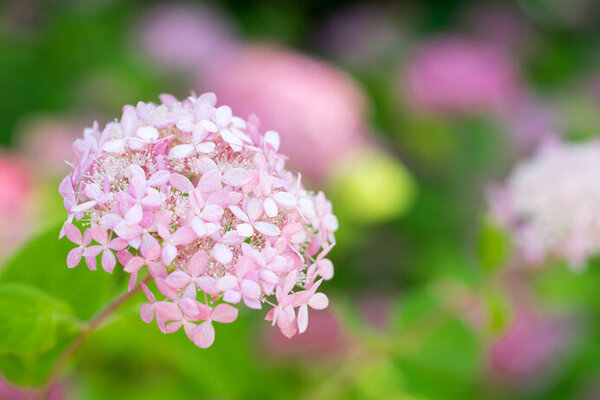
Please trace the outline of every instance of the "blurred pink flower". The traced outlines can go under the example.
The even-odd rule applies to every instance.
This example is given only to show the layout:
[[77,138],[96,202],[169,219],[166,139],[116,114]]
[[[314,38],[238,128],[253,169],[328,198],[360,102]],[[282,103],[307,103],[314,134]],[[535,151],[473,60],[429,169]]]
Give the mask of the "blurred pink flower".
[[524,95],[517,98],[501,110],[497,115],[500,123],[511,137],[514,143],[520,148],[524,150],[530,150],[545,141],[558,136],[558,123],[555,110],[549,105],[531,96]]
[[334,13],[326,20],[321,28],[317,33],[316,41],[327,54],[351,66],[361,67],[378,66],[385,57],[389,57],[402,42],[403,36],[398,23],[392,19],[390,10],[380,4],[370,3],[360,3],[352,5]]
[[465,11],[463,17],[469,36],[505,47],[507,49],[514,49],[518,47],[525,49],[530,43],[533,33],[531,25],[525,16],[520,12],[518,8],[509,3],[487,2],[478,2],[470,5]]
[[583,268],[588,257],[600,252],[600,159],[600,141],[590,141],[586,143],[567,143],[556,140],[545,142],[531,159],[524,162],[517,166],[504,185],[493,188],[490,198],[491,215],[501,225],[510,231],[519,256],[526,262],[535,265],[541,263],[548,257],[566,258],[574,268]]
[[[39,392],[33,389],[14,386],[9,383],[0,375],[0,399],[5,400],[35,400],[40,399]],[[62,385],[58,384],[53,387],[44,399],[51,400],[61,400],[66,398],[64,392]]]
[[261,46],[253,46],[244,48],[212,63],[206,74],[199,74],[199,86],[215,92],[239,114],[245,116],[255,112],[264,126],[277,130],[282,135],[281,152],[290,157],[290,163],[312,179],[323,179],[338,159],[366,141],[364,121],[365,115],[365,99],[354,81],[342,72],[326,64],[301,54],[275,47]]
[[510,103],[520,91],[517,69],[511,57],[499,46],[455,36],[446,36],[426,42],[417,49],[402,72],[402,78],[406,95],[410,103],[419,108],[437,112],[464,113],[489,110],[493,111]]
[[489,353],[489,360],[492,373],[496,379],[511,384],[529,384],[540,381],[546,374],[551,372],[552,366],[559,365],[558,361],[568,345],[572,336],[567,320],[563,318],[552,318],[535,313],[522,307],[517,309],[514,321],[507,330],[491,347]]
[[67,116],[61,117],[47,115],[40,115],[29,118],[21,124],[18,130],[17,135],[18,146],[22,151],[26,158],[43,173],[58,176],[65,174],[69,171],[69,166],[64,162],[71,157],[72,151],[72,143],[80,136],[85,124],[78,119],[71,118]]
[[3,244],[0,247],[0,260],[19,244],[30,231],[33,225],[34,215],[34,200],[35,194],[34,173],[30,165],[19,157],[0,151],[0,186],[2,189],[0,192],[0,219],[2,223],[0,227],[0,240]]
[[137,33],[142,50],[153,60],[162,66],[179,69],[189,70],[197,68],[234,45],[235,41],[231,24],[225,15],[217,9],[204,5],[195,5],[183,3],[166,3],[150,9],[142,18]]

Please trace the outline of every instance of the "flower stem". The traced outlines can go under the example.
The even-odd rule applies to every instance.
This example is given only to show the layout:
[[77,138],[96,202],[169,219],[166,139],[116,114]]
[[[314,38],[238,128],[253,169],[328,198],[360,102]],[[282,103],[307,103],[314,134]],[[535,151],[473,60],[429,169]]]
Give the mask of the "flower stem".
[[79,334],[61,355],[52,368],[45,384],[40,391],[40,400],[45,400],[49,399],[51,391],[60,378],[64,370],[68,365],[71,360],[78,351],[84,344],[90,335],[99,327],[124,303],[135,295],[141,288],[141,283],[148,283],[152,276],[147,276],[143,281],[139,283],[130,291],[124,293],[115,299],[110,303],[88,322],[84,326]]

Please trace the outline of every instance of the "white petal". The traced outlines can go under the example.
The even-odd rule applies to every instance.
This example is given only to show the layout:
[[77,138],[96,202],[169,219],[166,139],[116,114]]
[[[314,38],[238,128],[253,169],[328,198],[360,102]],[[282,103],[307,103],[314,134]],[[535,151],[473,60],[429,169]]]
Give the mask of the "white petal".
[[207,141],[209,142],[204,142],[197,145],[195,150],[199,153],[210,153],[214,151],[216,146],[214,142],[213,142]]
[[298,331],[299,333],[303,333],[307,328],[308,324],[308,309],[306,305],[303,305],[299,308],[298,313],[297,319],[298,325]]
[[312,308],[318,310],[322,310],[328,307],[329,301],[327,297],[324,293],[316,293],[309,299],[308,304]]
[[268,198],[264,200],[263,206],[264,210],[267,215],[267,216],[271,217],[271,218],[276,216],[278,214],[278,210],[277,206],[275,202],[272,198]]
[[215,259],[222,264],[227,264],[231,262],[233,257],[233,255],[231,251],[228,246],[225,245],[220,243],[218,243],[213,247],[212,252],[212,254]]
[[232,116],[232,111],[230,107],[226,106],[221,106],[217,108],[216,113],[215,119],[217,124],[221,126],[226,126],[231,122]]
[[280,234],[281,232],[279,228],[275,225],[270,223],[262,222],[254,222],[254,226],[258,231],[267,236],[276,236]]
[[184,158],[190,155],[194,152],[194,146],[190,144],[182,144],[184,145],[179,145],[172,148],[169,152],[169,156],[170,158],[179,159]]
[[296,198],[291,193],[285,192],[278,192],[273,194],[275,201],[284,207],[291,208],[295,206],[296,204]]
[[147,141],[155,141],[159,138],[159,133],[157,129],[151,126],[145,126],[140,128],[136,131],[137,135],[137,136]]
[[279,150],[280,143],[280,139],[279,135],[276,131],[270,130],[266,132],[265,131],[264,139],[265,143],[271,145],[275,151]]
[[102,150],[110,153],[122,153],[125,149],[125,140],[121,139],[116,139],[118,140],[114,140],[104,143],[102,147]]
[[243,237],[250,237],[254,234],[254,230],[252,226],[248,223],[244,223],[242,224],[238,224],[236,228],[239,235]]

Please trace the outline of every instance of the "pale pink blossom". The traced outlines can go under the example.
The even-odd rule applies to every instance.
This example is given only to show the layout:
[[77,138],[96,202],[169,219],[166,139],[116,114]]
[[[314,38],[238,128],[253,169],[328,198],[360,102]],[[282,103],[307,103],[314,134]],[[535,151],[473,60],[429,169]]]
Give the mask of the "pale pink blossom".
[[567,143],[555,140],[544,143],[532,157],[517,166],[504,184],[491,189],[490,210],[493,219],[510,232],[519,258],[529,264],[538,265],[550,258],[566,259],[575,268],[583,268],[587,259],[600,252],[600,212],[597,205],[600,201],[600,142]]
[[494,44],[456,36],[447,36],[434,39],[424,43],[416,49],[403,69],[401,75],[402,90],[409,103],[420,109],[436,112],[459,113],[468,113],[482,111],[494,111],[509,104],[520,91],[519,77],[514,61],[504,49]]
[[187,70],[203,65],[220,53],[226,51],[236,43],[231,24],[227,18],[220,10],[204,5],[196,5],[181,3],[172,3],[157,6],[150,9],[142,16],[137,30],[135,34],[142,50],[154,61],[162,66]]
[[532,384],[543,381],[545,377],[560,365],[560,361],[573,339],[573,329],[569,327],[569,321],[565,318],[544,315],[519,306],[513,320],[507,330],[492,345],[489,351],[489,360],[492,374],[495,379],[503,381],[507,384],[518,385]]
[[155,317],[162,332],[170,334],[183,328],[189,339],[204,349],[214,342],[213,322],[230,323],[236,319],[238,311],[230,304],[243,304],[252,309],[272,308],[266,316],[289,337],[308,328],[309,308],[320,310],[328,306],[329,299],[317,290],[324,278],[329,279],[333,276],[333,265],[323,257],[333,248],[338,222],[324,194],[307,191],[296,177],[285,169],[285,158],[277,152],[280,141],[276,131],[259,132],[257,127],[234,115],[228,106],[217,106],[215,94],[208,93],[179,101],[169,95],[161,95],[161,104],[145,103],[124,107],[121,120],[109,123],[102,131],[97,125],[86,130],[83,139],[76,140],[73,170],[58,187],[69,214],[61,233],[78,246],[68,254],[67,265],[74,268],[83,257],[91,269],[96,268],[96,258],[100,255],[102,268],[110,274],[118,261],[130,275],[129,290],[135,285],[139,274],[149,274],[165,299],[159,301],[146,285],[141,285],[149,301],[141,306],[141,319],[149,324]]
[[[313,179],[323,179],[336,161],[358,146],[366,142],[365,116],[366,112],[365,98],[356,83],[341,71],[308,56],[280,48],[263,45],[241,47],[236,51],[215,59],[206,71],[198,74],[198,85],[204,89],[213,90],[238,114],[245,117],[255,113],[265,126],[282,134],[281,144],[275,134],[271,136],[275,139],[269,144],[277,151],[280,145],[282,153],[289,156],[291,164]],[[259,127],[255,124],[256,119],[249,118],[247,132],[250,137]],[[268,141],[271,135],[268,131],[265,135]]]

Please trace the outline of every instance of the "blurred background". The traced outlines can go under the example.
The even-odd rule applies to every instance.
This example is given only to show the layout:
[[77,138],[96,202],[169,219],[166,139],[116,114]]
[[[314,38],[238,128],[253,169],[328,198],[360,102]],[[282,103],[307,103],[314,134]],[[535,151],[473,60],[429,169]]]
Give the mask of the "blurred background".
[[[71,142],[96,120],[102,125],[120,115],[123,104],[157,100],[165,91],[183,99],[191,92],[213,91],[241,117],[256,113],[266,128],[279,131],[290,168],[301,172],[308,187],[322,189],[331,199],[341,224],[332,256],[336,277],[323,286],[330,297],[330,309],[313,313],[307,332],[288,340],[264,321],[261,312],[244,311],[235,326],[218,326],[217,342],[208,350],[199,350],[182,335],[165,336],[139,320],[139,300],[128,305],[107,326],[92,335],[65,378],[52,393],[60,399],[600,399],[600,261],[600,152],[596,138],[600,133],[600,3],[590,0],[433,1],[244,1],[188,2],[3,0],[0,18],[0,236],[1,282],[26,282],[67,300],[81,317],[91,317],[109,297],[112,277],[80,269],[67,272],[64,261],[69,244],[57,241],[57,227],[66,215],[57,188],[71,158]],[[46,348],[21,356],[0,345],[0,399],[25,399],[41,383],[62,345],[51,340]],[[95,278],[89,288],[73,282],[86,274]]]

